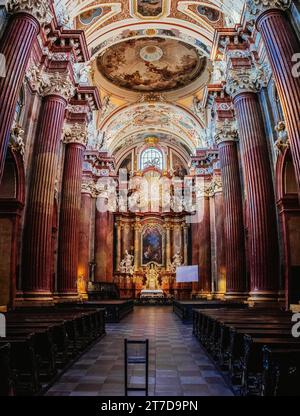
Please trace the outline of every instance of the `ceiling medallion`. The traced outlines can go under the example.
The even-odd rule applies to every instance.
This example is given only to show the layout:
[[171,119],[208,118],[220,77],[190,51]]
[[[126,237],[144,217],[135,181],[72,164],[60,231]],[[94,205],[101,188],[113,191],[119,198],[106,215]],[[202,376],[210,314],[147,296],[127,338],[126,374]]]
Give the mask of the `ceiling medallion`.
[[140,51],[140,56],[144,61],[148,62],[152,62],[159,61],[163,55],[163,50],[157,46],[153,45],[143,47]]

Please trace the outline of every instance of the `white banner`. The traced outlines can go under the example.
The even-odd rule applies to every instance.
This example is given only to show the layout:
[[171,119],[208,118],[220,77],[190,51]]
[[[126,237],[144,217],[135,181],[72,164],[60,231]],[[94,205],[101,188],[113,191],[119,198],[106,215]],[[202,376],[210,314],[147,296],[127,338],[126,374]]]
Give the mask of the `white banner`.
[[179,283],[198,282],[199,269],[198,265],[194,266],[183,266],[177,267],[176,272],[176,282]]

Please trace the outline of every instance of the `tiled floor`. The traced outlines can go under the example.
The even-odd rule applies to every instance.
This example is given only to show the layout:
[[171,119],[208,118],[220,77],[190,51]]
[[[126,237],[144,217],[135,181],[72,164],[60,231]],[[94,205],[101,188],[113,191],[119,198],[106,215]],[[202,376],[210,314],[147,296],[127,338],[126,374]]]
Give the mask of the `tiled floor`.
[[[130,314],[120,324],[108,324],[106,328],[107,335],[66,372],[56,384],[48,391],[47,395],[94,396],[124,396],[124,338],[133,339],[149,339],[149,396],[183,396],[187,395],[200,396],[217,396],[232,395],[231,391],[225,384],[223,379],[193,336],[191,325],[184,325],[176,316],[170,307],[135,307],[134,313]],[[143,382],[143,369],[137,365],[130,369],[130,382],[136,386]]]

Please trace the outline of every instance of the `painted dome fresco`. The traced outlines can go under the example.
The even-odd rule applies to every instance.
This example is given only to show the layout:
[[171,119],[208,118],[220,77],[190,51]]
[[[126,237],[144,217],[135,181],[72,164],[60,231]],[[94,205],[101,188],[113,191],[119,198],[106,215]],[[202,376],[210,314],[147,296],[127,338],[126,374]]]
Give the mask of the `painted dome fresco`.
[[140,92],[159,92],[168,91],[181,88],[186,86],[201,76],[206,66],[207,58],[201,56],[197,50],[192,46],[177,40],[157,37],[158,38],[142,38],[125,41],[108,48],[102,55],[97,58],[97,67],[101,74],[112,83],[119,87]]

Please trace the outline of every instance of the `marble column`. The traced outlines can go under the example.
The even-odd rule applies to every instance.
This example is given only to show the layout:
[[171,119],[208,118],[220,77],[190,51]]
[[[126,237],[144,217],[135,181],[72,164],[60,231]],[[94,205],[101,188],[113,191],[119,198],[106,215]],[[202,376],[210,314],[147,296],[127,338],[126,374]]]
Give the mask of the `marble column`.
[[[191,226],[192,230],[191,232],[192,234],[192,264],[195,265],[199,265],[199,238],[198,223],[196,219],[195,222],[193,222]],[[193,282],[192,284],[193,292],[197,292],[198,290],[198,286],[199,286],[198,282]]]
[[139,269],[140,265],[140,254],[141,256],[140,249],[141,251],[140,244],[140,227],[141,227],[139,223],[136,223],[134,227],[134,270],[136,273]]
[[300,46],[300,42],[293,28],[286,11],[290,6],[291,0],[271,0],[267,1],[259,0],[249,0],[248,5],[249,10],[256,21],[256,26],[262,37],[272,69],[279,97],[281,102],[287,129],[293,161],[295,168],[298,185],[298,191],[300,197],[300,95],[300,67],[295,63],[299,62]]
[[41,25],[51,20],[51,15],[48,1],[44,0],[19,0],[14,2],[8,1],[8,10],[12,14],[9,19],[7,25],[0,41],[0,54],[2,54],[5,60],[5,76],[0,78],[0,157],[0,183],[2,178],[7,149],[14,115],[18,98],[31,52]]
[[74,88],[67,74],[49,74],[43,90],[44,96],[40,111],[40,116],[35,143],[33,163],[30,182],[26,216],[25,221],[23,243],[23,293],[25,299],[52,299],[51,286],[52,273],[51,260],[52,256],[51,249],[52,224],[56,178],[59,154],[59,147],[67,101],[74,93]]
[[187,225],[185,224],[183,227],[183,253],[184,265],[188,265],[188,230],[189,230]]
[[170,271],[171,259],[171,226],[170,224],[166,224],[166,261],[166,270],[169,271]]
[[206,189],[204,189],[201,198],[200,206],[201,210],[199,214],[198,232],[199,244],[199,258],[198,262],[199,266],[199,283],[198,285],[199,295],[206,296],[211,295],[212,287],[211,264],[211,246],[210,223],[210,200],[209,195]]
[[90,270],[89,265],[90,261],[91,231],[92,200],[92,190],[88,183],[83,182],[81,192],[81,203],[79,225],[79,241],[78,270],[78,274],[85,282],[85,286],[88,283]]
[[179,253],[182,257],[183,259],[183,239],[181,223],[174,223],[173,228],[173,256]]
[[108,212],[107,229],[107,251],[110,255],[107,256],[106,267],[106,281],[109,282],[113,282],[114,260],[114,214],[110,212]]
[[215,174],[210,185],[211,206],[211,210],[210,214],[211,218],[211,264],[214,298],[223,298],[226,288],[226,272],[225,249],[225,241],[224,220],[225,214],[223,193],[221,177],[220,174]]
[[79,224],[80,216],[81,190],[83,154],[87,141],[87,128],[85,123],[76,123],[66,127],[64,135],[65,151],[61,196],[59,231],[58,261],[57,274],[57,292],[61,300],[73,299],[78,297],[77,285],[78,275]]
[[117,229],[117,233],[116,234],[117,238],[116,245],[117,243],[116,258],[116,271],[120,272],[121,253],[122,243],[122,227],[119,221],[116,224]]
[[224,221],[225,243],[226,273],[226,292],[225,297],[229,299],[240,299],[247,298],[247,276],[246,271],[245,248],[242,193],[240,180],[239,163],[237,147],[237,131],[235,121],[226,121],[218,124],[216,131],[216,141],[218,145],[223,189],[224,203]]
[[247,196],[246,219],[248,231],[248,258],[250,278],[250,295],[249,302],[253,304],[257,302],[278,301],[279,277],[279,254],[275,202],[271,169],[261,108],[257,91],[257,84],[256,70],[250,68],[241,70],[234,70],[230,73],[227,83],[227,90],[233,98],[239,129],[243,170],[245,186],[245,191]]
[[100,212],[97,208],[97,203],[96,203],[95,226],[95,264],[96,262],[95,271],[95,282],[106,282],[106,267],[108,256],[112,256],[112,253],[107,253],[107,246],[106,241],[107,243],[108,219],[108,212]]
[[123,239],[122,244],[123,242],[122,253],[122,258],[124,258],[126,249],[130,254],[132,251],[132,245],[133,233],[132,226],[130,222],[123,222]]

